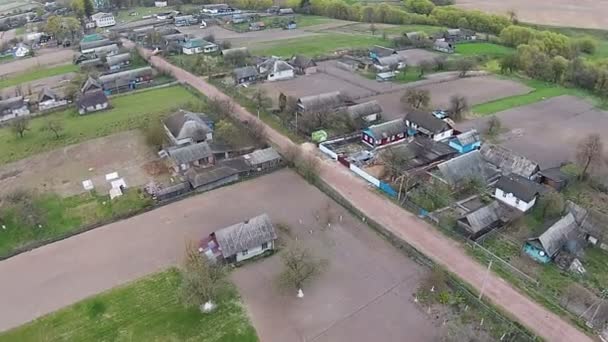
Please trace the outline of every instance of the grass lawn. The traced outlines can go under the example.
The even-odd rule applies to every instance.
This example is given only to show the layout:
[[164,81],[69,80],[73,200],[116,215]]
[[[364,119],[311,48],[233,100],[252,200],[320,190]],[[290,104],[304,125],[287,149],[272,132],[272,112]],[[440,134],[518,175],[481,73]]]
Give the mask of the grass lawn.
[[483,55],[495,57],[500,57],[514,52],[513,48],[491,43],[462,43],[456,45],[456,53],[466,56],[478,56]]
[[[334,22],[340,22],[340,20],[335,19],[321,16],[309,15],[300,15],[296,17],[296,21],[298,28],[313,26],[317,25],[326,24]],[[343,23],[347,23],[346,21]]]
[[48,68],[44,68],[34,69],[30,71],[23,73],[15,75],[11,75],[7,78],[0,79],[0,88],[4,88],[9,87],[36,80],[54,76],[60,75],[71,72],[75,72],[79,71],[79,67],[77,65],[69,64]]
[[[22,159],[35,154],[48,151],[60,147],[77,143],[94,138],[106,136],[117,132],[139,128],[182,105],[192,101],[198,101],[197,97],[182,87],[175,86],[165,88],[155,89],[134,94],[121,96],[109,99],[113,108],[107,111],[99,112],[81,116],[73,109],[54,113],[43,117],[32,119],[29,125],[30,130],[25,132],[24,138],[20,138],[8,127],[0,128],[0,163],[6,163]],[[64,126],[63,134],[59,139],[55,139],[52,132],[43,132],[45,126],[51,120],[59,122]]]
[[489,102],[473,106],[472,108],[472,112],[478,115],[488,115],[509,109],[534,103],[562,95],[571,95],[581,97],[592,97],[589,93],[581,89],[569,88],[554,84],[535,80],[526,80],[518,79],[522,82],[533,89],[532,91],[526,94],[512,96]]
[[[420,25],[397,25],[386,28],[380,26],[377,30],[381,35],[383,31],[384,32],[395,35],[398,34],[402,34],[410,32],[424,32],[428,34],[433,34],[446,29],[440,26]],[[367,25],[367,30],[369,33],[369,25]]]
[[272,55],[277,56],[289,57],[295,54],[301,54],[313,57],[330,53],[337,50],[368,47],[372,45],[387,43],[386,41],[382,40],[380,36],[370,36],[339,34],[325,34],[316,36],[293,39],[282,40],[274,42],[266,42],[257,44],[252,48],[253,52],[259,55],[264,55],[268,56]]
[[84,300],[61,310],[43,317],[23,326],[0,334],[0,341],[122,341],[188,341],[211,342],[258,342],[257,334],[249,321],[236,290],[231,286],[219,301],[217,309],[209,314],[203,314],[196,308],[185,309],[179,301],[177,293],[180,282],[180,276],[176,269],[172,269],[136,281]]
[[3,213],[3,223],[6,227],[0,235],[0,255],[6,255],[27,244],[56,238],[69,233],[85,226],[97,223],[106,222],[113,218],[122,217],[132,212],[138,212],[152,204],[152,200],[137,190],[133,189],[128,191],[122,196],[110,201],[109,196],[90,193],[64,198],[52,193],[45,193],[35,197],[34,205],[44,213],[46,223],[41,228],[26,226],[15,218],[14,212],[8,210]]

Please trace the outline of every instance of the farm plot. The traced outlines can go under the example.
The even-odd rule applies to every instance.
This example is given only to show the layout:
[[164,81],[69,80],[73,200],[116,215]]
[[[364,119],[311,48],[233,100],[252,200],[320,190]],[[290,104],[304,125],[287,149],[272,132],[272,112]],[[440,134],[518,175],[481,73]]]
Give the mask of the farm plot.
[[[500,112],[495,114],[501,121],[504,132],[498,136],[500,144],[540,163],[542,168],[558,166],[563,162],[573,160],[575,156],[577,142],[582,138],[591,133],[599,133],[606,145],[608,141],[602,133],[608,126],[608,112],[595,109],[591,103],[573,96],[559,96],[548,100]],[[459,129],[475,128],[481,131],[485,130],[489,117],[474,119],[458,125]]]
[[0,76],[4,76],[10,74],[17,74],[27,72],[37,68],[45,67],[63,64],[70,64],[75,53],[75,50],[67,49],[54,48],[52,49],[45,49],[37,50],[38,54],[36,57],[26,58],[5,63],[0,63]]
[[76,76],[76,72],[70,72],[52,76],[33,80],[29,82],[25,81],[16,85],[0,89],[2,93],[11,95],[15,93],[18,87],[20,88],[21,92],[27,96],[29,96],[31,90],[31,94],[35,96],[41,91],[45,88],[53,89],[57,91],[66,87],[72,79]]
[[41,68],[14,75],[7,75],[4,79],[0,80],[0,88],[12,87],[13,86],[22,85],[25,83],[47,78],[51,77],[60,76],[66,74],[73,73],[79,70],[79,66],[68,64],[66,65],[59,66],[48,68]]
[[406,50],[397,51],[399,55],[406,58],[407,65],[418,66],[421,62],[428,61],[432,61],[432,59],[443,54],[422,49],[410,49]]

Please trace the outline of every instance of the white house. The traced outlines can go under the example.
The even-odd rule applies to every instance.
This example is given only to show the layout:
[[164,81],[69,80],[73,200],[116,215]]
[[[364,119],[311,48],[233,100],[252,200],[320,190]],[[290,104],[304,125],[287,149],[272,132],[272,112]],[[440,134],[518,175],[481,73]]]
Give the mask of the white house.
[[30,113],[27,104],[22,96],[5,99],[0,101],[0,122],[7,121],[16,117],[29,115]]
[[494,197],[502,202],[523,212],[526,212],[534,206],[539,195],[540,188],[539,184],[520,176],[513,174],[506,176],[501,176],[497,182]]
[[112,13],[99,12],[92,15],[91,16],[91,20],[95,21],[96,26],[101,28],[105,27],[114,26],[116,23],[115,19]]
[[260,75],[265,78],[269,81],[275,81],[282,80],[291,79],[295,77],[294,67],[284,61],[280,60],[276,58],[270,58],[265,61],[257,65]]
[[30,52],[30,48],[27,45],[20,43],[14,48],[13,53],[15,57],[20,58],[27,56]]
[[185,42],[182,46],[182,50],[184,54],[193,55],[191,54],[207,53],[217,52],[219,48],[217,44],[206,41],[202,39],[190,39]]
[[203,114],[196,113],[180,110],[168,117],[163,121],[165,132],[170,141],[175,145],[180,145],[193,144],[205,141],[211,141],[213,132],[209,122],[205,120]]
[[262,254],[265,252],[274,250],[275,244],[277,237],[273,224],[267,214],[262,214],[248,220],[219,230],[211,234],[200,242],[199,247],[199,252],[213,261],[225,262],[232,263],[246,260]]
[[408,128],[408,135],[423,134],[436,141],[441,141],[450,138],[453,134],[453,129],[448,123],[436,117],[432,114],[427,112],[415,110],[407,114],[405,121]]
[[154,2],[155,6],[156,7],[160,8],[164,7],[167,7],[168,3],[167,1],[156,1]]
[[107,109],[110,107],[108,98],[102,90],[92,90],[94,91],[89,91],[81,95],[77,102],[77,106],[79,114],[82,115],[90,113]]

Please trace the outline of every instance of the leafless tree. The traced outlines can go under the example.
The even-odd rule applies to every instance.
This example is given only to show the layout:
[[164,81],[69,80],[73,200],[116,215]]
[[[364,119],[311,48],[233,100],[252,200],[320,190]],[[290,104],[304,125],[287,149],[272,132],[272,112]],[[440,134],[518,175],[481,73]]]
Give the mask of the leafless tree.
[[487,128],[486,133],[489,137],[496,137],[500,132],[502,128],[502,124],[499,118],[495,116],[493,116],[489,119]]
[[475,67],[475,62],[473,59],[469,58],[463,58],[465,59],[458,60],[457,65],[458,69],[460,72],[459,77],[466,77],[466,74]]
[[19,85],[15,86],[15,96],[18,97],[23,95],[22,87],[19,83]]
[[154,120],[148,123],[148,124],[144,129],[145,138],[148,145],[159,150],[160,150],[165,142],[165,132],[160,121],[158,120]]
[[577,148],[577,161],[582,169],[579,178],[582,180],[586,179],[589,169],[594,167],[599,166],[602,159],[603,153],[603,144],[599,134],[591,134],[579,141]]
[[315,258],[310,251],[293,240],[285,249],[282,253],[281,256],[283,263],[283,270],[278,277],[281,285],[286,288],[301,289],[304,284],[310,281],[314,277],[320,274],[327,264],[327,261]]
[[402,172],[407,166],[412,157],[411,153],[408,153],[407,150],[394,147],[389,147],[382,151],[380,155],[381,160],[384,164],[384,176],[392,179],[400,176]]
[[449,110],[451,118],[456,121],[460,121],[464,119],[464,113],[469,109],[469,105],[467,100],[465,96],[459,95],[455,95],[450,98],[450,103]]
[[375,34],[377,30],[377,28],[375,24],[373,23],[371,23],[369,27],[370,31],[372,35],[376,35]]
[[218,263],[209,261],[204,255],[201,255],[193,243],[189,243],[186,248],[184,264],[180,271],[182,279],[179,289],[180,298],[186,307],[199,307],[208,302],[215,300],[226,285],[226,269]]
[[409,88],[401,98],[401,102],[409,109],[410,108],[418,109],[419,108],[424,108],[428,106],[431,100],[430,96],[430,92],[428,90],[413,88]]
[[445,70],[447,62],[447,58],[444,56],[435,56],[437,57],[433,58],[433,62],[435,71],[440,71]]
[[29,119],[24,116],[20,116],[22,117],[18,117],[11,121],[10,126],[12,131],[20,137],[23,138],[25,131],[31,130],[29,128]]
[[430,61],[429,61],[423,60],[425,61],[421,61],[418,66],[419,68],[419,73],[418,77],[421,78],[429,71],[432,69],[432,65]]
[[50,131],[54,133],[57,140],[58,139],[59,139],[64,129],[62,122],[55,120],[50,120],[46,122],[45,129]]
[[539,199],[538,208],[540,209],[541,217],[544,219],[550,219],[558,217],[562,212],[564,208],[565,203],[563,198],[558,192],[554,191],[548,191],[542,195]]
[[320,164],[318,159],[314,155],[308,154],[301,150],[295,161],[295,166],[298,172],[308,181],[312,183],[316,183],[318,181],[320,173]]

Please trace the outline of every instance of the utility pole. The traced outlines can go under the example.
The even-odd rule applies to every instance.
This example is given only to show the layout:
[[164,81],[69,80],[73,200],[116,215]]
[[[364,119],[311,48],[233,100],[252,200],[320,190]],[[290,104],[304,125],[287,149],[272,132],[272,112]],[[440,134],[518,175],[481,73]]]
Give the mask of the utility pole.
[[487,280],[493,261],[494,260],[490,260],[487,270],[483,280],[482,286],[478,299],[481,300],[484,292]]

